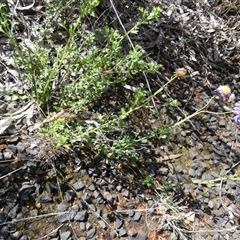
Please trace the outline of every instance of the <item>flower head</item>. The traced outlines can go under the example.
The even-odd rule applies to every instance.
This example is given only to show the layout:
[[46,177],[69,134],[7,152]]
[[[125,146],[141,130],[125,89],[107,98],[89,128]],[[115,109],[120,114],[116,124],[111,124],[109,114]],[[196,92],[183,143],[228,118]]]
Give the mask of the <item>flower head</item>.
[[181,79],[184,78],[187,73],[187,70],[184,68],[178,68],[175,72],[176,76]]
[[229,86],[225,85],[221,86],[219,86],[215,91],[219,93],[222,98],[226,98],[230,97],[231,93],[231,88],[230,90]]
[[238,125],[240,122],[240,101],[238,101],[237,103],[236,101],[234,108],[233,107],[233,112],[236,116],[234,118],[235,121]]

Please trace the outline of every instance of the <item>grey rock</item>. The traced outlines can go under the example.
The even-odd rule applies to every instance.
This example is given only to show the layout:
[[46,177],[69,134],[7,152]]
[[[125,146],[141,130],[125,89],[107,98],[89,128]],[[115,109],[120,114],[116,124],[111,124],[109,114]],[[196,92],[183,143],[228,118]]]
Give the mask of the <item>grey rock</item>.
[[144,231],[140,230],[139,231],[137,235],[137,239],[142,240],[147,240],[148,239],[147,235]]
[[108,203],[112,205],[114,203],[114,199],[112,194],[109,192],[105,192],[103,195],[105,199],[106,199]]
[[17,204],[9,211],[8,216],[11,218],[15,218],[19,209],[19,204]]
[[53,199],[51,198],[53,197],[48,194],[45,194],[40,197],[40,202],[43,203],[47,203],[52,202]]
[[226,180],[228,181],[226,182],[229,187],[235,189],[237,185],[235,181],[228,179],[230,180]]
[[93,184],[91,184],[88,188],[88,190],[92,191],[96,190],[96,186]]
[[94,173],[95,169],[93,168],[88,168],[88,173],[90,176]]
[[19,231],[17,231],[13,233],[12,236],[13,239],[18,239],[22,237],[23,233]]
[[69,207],[67,204],[61,203],[57,205],[57,208],[58,212],[65,212]]
[[138,233],[138,231],[134,228],[132,228],[128,230],[128,235],[132,237],[136,237]]
[[82,181],[77,181],[79,182],[74,183],[72,186],[74,190],[79,191],[83,189],[84,189],[85,186]]
[[30,217],[36,217],[38,214],[38,210],[36,209],[34,209],[29,212]]
[[82,197],[83,201],[88,202],[86,203],[90,203],[91,202],[91,198],[88,194],[88,193],[85,192]]
[[176,172],[182,174],[183,172],[183,170],[182,166],[178,165],[177,164],[176,171]]
[[190,177],[195,177],[196,175],[196,171],[194,169],[190,168],[188,172]]
[[94,198],[96,199],[100,197],[101,195],[101,193],[97,190],[95,190],[93,194]]
[[116,229],[120,229],[123,225],[123,221],[118,218],[116,218],[115,221],[115,227]]
[[196,155],[194,151],[193,150],[189,150],[188,154],[189,154],[190,159],[194,160],[195,158],[196,160]]
[[165,167],[163,167],[159,169],[159,173],[160,175],[167,176],[169,172],[169,169]]
[[57,230],[53,230],[53,231],[49,233],[49,236],[52,238],[50,239],[54,238],[58,238],[57,237],[59,233],[59,231]]
[[71,235],[71,232],[69,231],[67,231],[60,234],[60,239],[63,240],[68,240]]
[[116,188],[116,189],[119,193],[122,189],[122,186],[120,185],[119,184]]
[[70,220],[76,220],[75,217],[77,213],[77,210],[75,209],[71,209],[69,212],[70,216],[69,214]]
[[136,212],[132,209],[128,209],[128,215],[131,217],[133,217],[135,213]]
[[126,190],[122,192],[122,196],[128,198],[130,197],[130,192],[127,190]]
[[86,224],[84,222],[80,222],[80,227],[81,231],[85,231],[86,229]]
[[105,229],[106,231],[107,227],[106,223],[102,220],[98,221],[98,222],[101,228]]
[[74,217],[74,220],[77,221],[83,222],[84,221],[87,219],[87,212],[85,211],[79,211],[79,213],[78,211]]
[[86,230],[89,230],[93,228],[92,224],[88,222],[86,224]]
[[186,137],[186,132],[182,131],[181,130],[181,135],[182,137]]
[[88,230],[87,233],[87,237],[88,239],[93,238],[96,233],[96,228],[92,228]]
[[114,238],[117,236],[117,232],[115,231],[111,231],[110,234],[111,237]]
[[7,160],[14,158],[13,157],[13,153],[9,151],[4,151],[3,154],[4,159]]
[[208,207],[212,209],[214,208],[214,202],[210,200],[208,203]]
[[70,217],[68,213],[64,214],[61,214],[57,216],[59,222],[64,223],[66,223],[70,221]]
[[74,192],[71,190],[67,190],[69,191],[66,191],[64,195],[64,199],[66,202],[70,202],[73,198]]
[[134,221],[140,221],[140,220],[142,216],[143,215],[139,212],[135,212],[134,218],[133,216]]
[[35,189],[35,186],[28,182],[24,182],[26,183],[22,183],[22,187],[19,189],[19,193],[22,194],[29,194],[34,193]]
[[18,240],[28,240],[28,237],[25,235],[24,235]]
[[101,217],[102,213],[102,209],[97,209],[97,211],[95,211],[92,213],[94,217],[98,219],[99,218]]
[[121,228],[118,233],[120,237],[125,237],[127,234],[126,230],[124,229],[126,228]]
[[93,204],[88,204],[88,206],[89,210],[93,211],[97,211],[97,209],[95,205]]

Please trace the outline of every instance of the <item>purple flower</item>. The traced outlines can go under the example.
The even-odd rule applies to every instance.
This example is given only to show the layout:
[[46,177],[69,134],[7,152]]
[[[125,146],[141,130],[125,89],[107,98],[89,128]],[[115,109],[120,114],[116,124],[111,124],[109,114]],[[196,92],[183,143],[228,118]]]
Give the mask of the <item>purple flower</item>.
[[236,116],[234,118],[235,121],[238,125],[240,122],[240,101],[238,101],[237,103],[236,101],[234,108],[233,107],[233,112]]
[[227,86],[226,85],[222,86],[219,86],[215,91],[219,93],[222,98],[226,98],[230,97],[231,93],[231,89]]

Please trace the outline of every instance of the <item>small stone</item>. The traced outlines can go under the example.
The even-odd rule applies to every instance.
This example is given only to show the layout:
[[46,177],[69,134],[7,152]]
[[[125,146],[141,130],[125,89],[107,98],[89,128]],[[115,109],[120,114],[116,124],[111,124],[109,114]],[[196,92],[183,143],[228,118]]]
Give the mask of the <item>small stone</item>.
[[137,222],[140,221],[142,214],[140,212],[136,212],[133,218],[135,222],[136,220]]
[[97,211],[92,212],[93,216],[97,218],[97,219],[101,217],[102,213],[102,210],[101,209],[97,209]]
[[76,221],[78,221],[82,222],[86,220],[87,216],[87,212],[85,211],[81,211],[77,212],[78,213],[74,216],[74,220]]
[[14,137],[9,137],[11,138],[7,139],[7,143],[16,143],[20,140],[19,136],[12,136]]
[[87,231],[87,238],[89,239],[93,237],[96,233],[96,229],[95,228],[91,228],[91,229]]
[[20,237],[21,237],[23,233],[19,231],[17,231],[12,234],[12,239],[20,239]]
[[58,235],[58,230],[53,230],[53,231],[49,233],[49,236],[52,238],[50,239],[57,237]]
[[69,231],[67,231],[60,234],[60,239],[63,240],[69,240],[67,239],[71,236],[71,232]]
[[196,173],[194,169],[190,168],[188,172],[190,177],[195,177],[196,175]]
[[83,232],[84,231],[86,230],[86,224],[84,222],[80,222],[80,228]]
[[18,240],[28,240],[29,238],[25,235],[24,235]]
[[182,174],[183,173],[183,169],[182,166],[178,165],[177,164],[176,171],[177,173]]
[[52,196],[49,195],[49,194],[45,194],[40,197],[40,202],[43,203],[47,203],[52,202]]
[[169,172],[169,169],[165,167],[163,167],[159,169],[159,173],[160,175],[167,176]]
[[122,189],[122,186],[120,185],[119,184],[116,188],[116,189],[119,193]]
[[69,214],[61,214],[57,216],[59,222],[60,221],[61,223],[65,223],[69,222],[70,219]]
[[196,160],[196,154],[193,152],[195,151],[189,150],[189,153],[188,151],[190,159],[194,160],[195,158]]
[[107,192],[106,191],[103,195],[105,199],[106,199],[108,203],[112,205],[114,201],[114,199],[111,193]]
[[124,190],[126,191],[122,192],[122,196],[128,198],[130,197],[130,192],[128,190]]
[[86,230],[88,230],[92,229],[92,224],[88,222],[87,222],[86,226]]
[[139,232],[135,230],[137,229],[132,228],[130,230],[129,228],[128,235],[132,237],[136,237],[138,233]]
[[114,238],[117,236],[117,232],[115,231],[111,231],[110,234],[111,237]]
[[140,230],[139,231],[137,235],[137,239],[142,240],[147,240],[148,239],[147,235],[144,231]]
[[29,212],[30,217],[36,217],[38,214],[38,210],[36,209],[34,209]]
[[88,187],[88,190],[93,191],[97,188],[94,186],[96,185],[92,184]]
[[107,227],[106,223],[102,220],[98,221],[98,222],[101,228],[105,229],[106,231]]
[[208,207],[212,209],[214,208],[214,204],[213,201],[209,200],[211,201],[208,201]]
[[64,195],[64,199],[66,202],[70,202],[73,198],[73,195],[75,193],[71,190],[67,190],[69,191],[66,191]]
[[98,190],[95,190],[93,194],[93,195],[95,199],[99,198],[101,194],[100,193]]
[[123,228],[122,227],[119,231],[119,233],[118,233],[120,237],[125,237],[127,234],[126,230]]
[[57,205],[57,208],[58,212],[65,212],[68,208],[69,206],[63,203],[61,203]]
[[135,211],[131,209],[128,209],[128,215],[131,217],[133,217],[135,213]]
[[123,225],[123,221],[118,218],[116,218],[115,223],[115,225],[116,229],[120,229]]
[[5,160],[7,160],[12,159],[13,155],[12,153],[8,151],[4,151],[3,154]]
[[84,189],[85,185],[81,182],[83,181],[79,181],[75,183],[72,185],[72,186],[74,190],[79,191],[83,189]]

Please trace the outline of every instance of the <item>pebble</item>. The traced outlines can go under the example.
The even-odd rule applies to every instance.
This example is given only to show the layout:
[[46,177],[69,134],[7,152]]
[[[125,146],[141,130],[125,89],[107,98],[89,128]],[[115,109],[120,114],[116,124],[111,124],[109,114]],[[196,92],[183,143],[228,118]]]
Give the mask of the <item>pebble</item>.
[[67,204],[61,203],[57,205],[57,208],[58,212],[65,212],[68,208],[69,206]]
[[72,186],[74,190],[78,191],[83,190],[85,186],[82,182],[83,181],[79,181],[75,183],[72,185]]
[[62,232],[60,235],[60,239],[63,240],[68,240],[71,235],[71,232],[69,231],[65,231],[67,232]]
[[122,192],[122,196],[126,198],[129,198],[130,196],[130,192],[127,190],[126,190]]
[[93,238],[96,233],[96,228],[92,228],[88,230],[87,233],[87,237],[88,239]]
[[80,226],[79,224],[81,231],[85,231],[86,229],[86,223],[84,222],[80,222]]
[[118,233],[120,237],[124,237],[128,234],[127,233],[125,229],[126,228],[120,228],[122,229],[118,230],[119,232]]
[[147,240],[148,239],[147,235],[143,230],[139,230],[138,234],[137,235],[137,239],[142,240]]
[[195,160],[196,159],[196,155],[194,151],[190,150],[189,151],[189,155],[190,159]]
[[102,228],[106,230],[107,228],[107,227],[106,223],[102,220],[98,221],[98,223],[100,226]]
[[142,216],[143,215],[139,212],[135,212],[134,218],[133,216],[134,221],[138,221],[136,222],[140,221],[140,220]]
[[167,176],[169,172],[169,169],[167,167],[163,167],[159,169],[159,174],[163,176]]
[[53,199],[51,198],[53,197],[48,194],[45,194],[40,197],[40,202],[43,203],[47,203],[52,202]]
[[85,211],[79,211],[79,213],[78,211],[74,217],[74,220],[77,221],[83,222],[84,221],[87,219],[87,212]]

